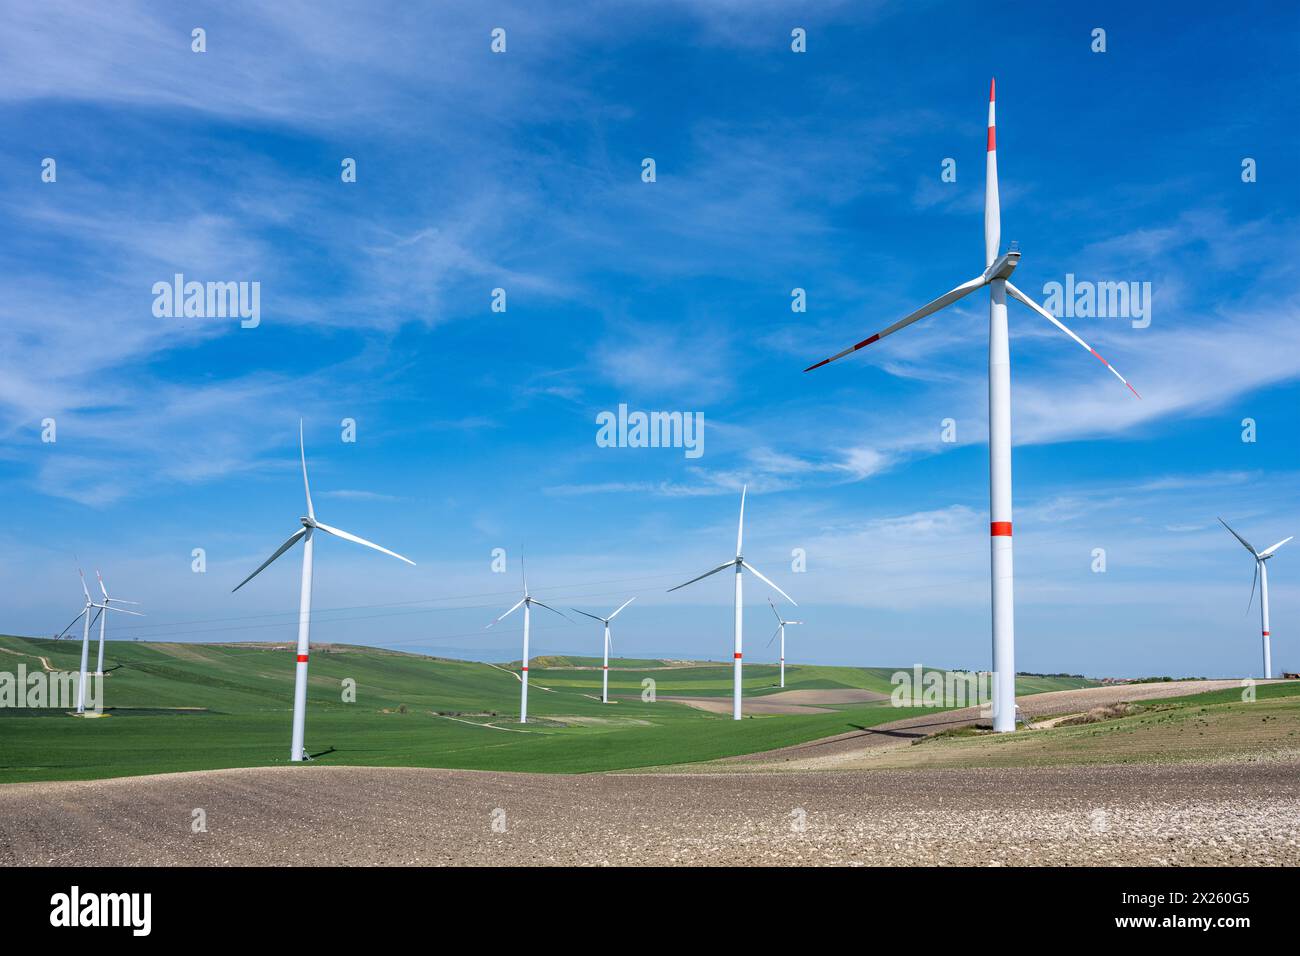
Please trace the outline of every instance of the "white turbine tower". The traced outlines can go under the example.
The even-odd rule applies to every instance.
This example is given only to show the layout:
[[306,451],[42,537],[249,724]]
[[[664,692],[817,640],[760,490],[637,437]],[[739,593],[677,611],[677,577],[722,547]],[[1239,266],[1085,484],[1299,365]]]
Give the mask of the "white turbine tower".
[[[98,652],[98,659],[95,676],[101,677],[103,673],[105,642],[105,624],[108,617],[100,613],[100,630]],[[128,601],[123,599],[111,598],[108,593],[98,568],[96,574],[99,585],[104,597],[104,606],[115,604],[129,604],[138,606],[140,602]]]
[[1011,426],[1010,368],[1006,300],[1007,293],[1043,317],[1099,360],[1137,396],[1136,390],[1104,358],[1052,315],[1008,281],[1021,256],[1015,248],[1000,254],[1000,213],[995,142],[995,92],[991,81],[987,135],[985,215],[985,271],[877,333],[804,370],[811,371],[865,347],[941,309],[986,285],[990,291],[989,399],[991,587],[994,687],[994,729],[1001,733],[1015,730],[1014,683],[1015,678],[1012,543]]
[[84,608],[56,638],[61,639],[79,620],[83,620],[83,639],[80,662],[80,676],[78,688],[77,714],[85,714],[85,689],[87,680],[90,628],[93,622],[90,612],[92,608],[98,609],[96,618],[106,610],[111,610],[138,616],[144,616],[136,612],[93,602],[84,579],[84,573],[78,568],[85,600]]
[[608,703],[608,684],[609,656],[612,643],[610,623],[622,610],[635,600],[634,596],[615,610],[606,618],[601,618],[575,608],[570,608],[577,613],[602,623],[604,627],[604,652],[602,686],[602,703]]
[[785,688],[785,626],[790,625],[802,625],[803,621],[788,621],[782,618],[774,603],[769,598],[768,603],[777,619],[778,627],[766,646],[770,646],[779,634],[780,640],[780,687]]
[[300,540],[304,541],[296,665],[294,704],[290,761],[299,762],[306,758],[304,743],[309,649],[310,616],[313,566],[314,532],[318,530],[378,551],[413,565],[413,561],[374,543],[316,520],[309,487],[301,420],[300,421],[300,454],[308,514],[299,518],[302,525],[264,562],[233,589],[232,593],[241,588]]
[[1252,583],[1251,595],[1247,607],[1247,613],[1253,600],[1256,580],[1259,584],[1261,597],[1261,620],[1263,667],[1263,675],[1265,679],[1271,679],[1271,635],[1269,613],[1268,580],[1266,563],[1282,545],[1292,540],[1294,536],[1290,536],[1261,551],[1256,551],[1252,545],[1220,518],[1220,523],[1251,553],[1255,560],[1255,573]]
[[771,587],[792,604],[798,606],[795,601],[742,557],[744,506],[747,484],[742,490],[736,549],[736,557],[708,572],[670,589],[670,593],[734,566],[735,570],[734,649],[733,678],[733,720],[742,720],[741,706],[742,694],[742,635],[743,599],[742,570],[747,570]]
[[521,710],[520,723],[527,723],[529,652],[530,626],[530,608],[534,605],[547,609],[567,620],[570,620],[562,613],[532,597],[529,592],[526,576],[526,571],[521,558],[521,569],[523,573],[524,597],[512,607],[484,628],[490,628],[521,607],[524,611],[523,626],[522,671],[520,676],[521,686]]

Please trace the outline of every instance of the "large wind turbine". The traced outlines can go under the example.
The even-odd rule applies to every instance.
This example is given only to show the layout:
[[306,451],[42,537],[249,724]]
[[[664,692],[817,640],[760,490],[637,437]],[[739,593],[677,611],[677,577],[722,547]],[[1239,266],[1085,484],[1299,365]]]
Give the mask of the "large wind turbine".
[[[94,675],[101,678],[103,674],[105,640],[105,625],[107,616],[100,613],[100,629],[97,667]],[[128,601],[123,599],[111,598],[108,593],[98,568],[96,574],[99,585],[104,597],[104,607],[113,604],[129,604],[138,606],[140,602]]]
[[741,707],[742,693],[742,635],[743,599],[742,570],[747,570],[771,587],[793,604],[797,606],[795,601],[742,557],[744,506],[747,484],[742,490],[735,558],[706,573],[670,589],[669,593],[679,589],[734,566],[735,570],[734,651],[733,682],[733,720],[742,719]]
[[1015,248],[1000,254],[1000,212],[995,142],[995,88],[991,81],[987,133],[985,214],[984,221],[986,270],[877,333],[804,370],[811,371],[872,344],[986,286],[990,289],[989,396],[991,587],[994,687],[994,730],[1002,733],[1015,730],[1014,683],[1015,674],[1012,546],[1011,425],[1010,370],[1006,299],[1007,293],[1043,317],[1096,357],[1137,396],[1137,392],[1113,366],[1056,318],[1008,281],[1021,256]]
[[568,620],[570,620],[562,613],[532,597],[529,592],[526,576],[526,570],[521,559],[521,569],[523,573],[524,597],[512,607],[485,627],[491,627],[521,607],[524,609],[523,629],[522,670],[520,677],[521,685],[521,710],[520,723],[527,723],[530,620],[530,608],[534,605],[544,608]]
[[300,595],[299,623],[296,662],[295,688],[290,761],[299,762],[306,758],[304,744],[309,648],[309,637],[314,545],[313,538],[316,530],[368,547],[413,565],[413,561],[374,543],[316,520],[310,492],[303,439],[302,424],[300,419],[300,454],[308,515],[300,517],[301,526],[264,562],[232,590],[236,592],[300,540],[304,542]]
[[604,626],[604,652],[602,686],[602,703],[608,703],[608,685],[609,655],[612,643],[610,623],[622,610],[635,600],[634,596],[615,610],[606,618],[601,618],[575,608],[570,608],[577,613],[601,622]]
[[785,688],[785,626],[790,625],[801,625],[803,621],[788,621],[783,618],[769,597],[768,602],[778,622],[778,629],[769,640],[768,647],[779,634],[780,640],[780,687]]
[[1252,589],[1247,611],[1253,601],[1256,579],[1259,583],[1261,598],[1261,618],[1263,669],[1264,679],[1271,679],[1271,638],[1269,614],[1268,580],[1266,563],[1282,545],[1292,540],[1294,536],[1290,536],[1261,551],[1256,551],[1252,545],[1220,518],[1220,523],[1251,553],[1255,560],[1255,575],[1252,581]]
[[78,568],[85,600],[83,609],[58,636],[56,640],[61,639],[79,620],[83,620],[83,640],[80,663],[80,678],[78,686],[77,714],[85,714],[85,690],[87,679],[89,647],[89,634],[92,621],[91,608],[99,609],[96,618],[106,610],[111,610],[141,616],[138,612],[128,610],[94,602],[91,597],[84,578],[84,573]]

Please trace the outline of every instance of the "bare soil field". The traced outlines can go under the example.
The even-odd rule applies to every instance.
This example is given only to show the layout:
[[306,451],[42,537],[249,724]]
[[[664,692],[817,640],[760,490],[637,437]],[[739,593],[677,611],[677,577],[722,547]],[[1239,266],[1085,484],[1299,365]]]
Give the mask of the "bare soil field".
[[[1300,761],[1265,764],[993,770],[858,771],[788,774],[635,774],[570,776],[395,768],[291,767],[220,771],[72,783],[16,784],[0,789],[0,865],[179,865],[384,864],[395,865],[571,865],[720,864],[939,865],[1300,864]],[[192,832],[195,809],[204,810],[207,832]]]
[[[828,713],[830,705],[837,705],[884,701],[889,700],[889,695],[867,690],[844,688],[843,689],[799,690],[782,691],[757,697],[747,697],[742,702],[742,713],[756,715],[790,715]],[[733,700],[729,697],[661,696],[657,699],[685,704],[711,713],[732,714]]]
[[[832,712],[827,708],[773,700],[778,694],[765,697],[748,698],[743,701],[743,713],[750,715],[802,715],[828,713]],[[658,700],[684,704],[693,708],[715,714],[731,715],[733,711],[733,701],[731,697],[703,697],[658,695]]]

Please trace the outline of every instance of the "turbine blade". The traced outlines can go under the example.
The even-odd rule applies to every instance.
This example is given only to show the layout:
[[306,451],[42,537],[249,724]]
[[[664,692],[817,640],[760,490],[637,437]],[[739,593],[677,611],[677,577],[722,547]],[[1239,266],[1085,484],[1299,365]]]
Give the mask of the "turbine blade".
[[1262,558],[1270,555],[1283,545],[1292,540],[1293,540],[1294,536],[1288,536],[1288,537],[1267,548],[1259,553]]
[[88,607],[82,610],[59,634],[55,639],[56,641],[61,639],[88,611]]
[[128,600],[115,598],[108,598],[107,600],[112,603],[119,604],[124,604],[139,605],[142,603]]
[[965,296],[986,284],[985,276],[981,275],[962,284],[913,312],[881,331],[832,356],[805,368],[805,373],[835,361],[902,329],[911,324],[934,313]]
[[747,484],[742,487],[742,497],[739,515],[737,544],[736,553],[738,559],[742,553],[743,530],[744,510],[745,499],[747,491]]
[[796,621],[783,621],[784,624],[788,626],[791,625],[796,625],[796,624],[800,625],[805,622],[794,620]]
[[1054,316],[1031,299],[1009,281],[1005,281],[1005,288],[1013,297],[1032,309],[1051,322],[1078,344],[1087,350],[1107,367],[1137,398],[1142,398],[1136,390],[1108,361]]
[[714,574],[731,567],[739,563],[739,559],[732,559],[727,562],[704,574],[690,580],[681,585],[668,589],[668,593],[680,589]]
[[998,256],[1000,247],[1000,204],[997,172],[995,126],[995,80],[991,78],[988,117],[986,163],[985,232],[986,258],[986,268],[994,262]]
[[777,629],[775,629],[771,637],[767,643],[766,643],[765,647],[770,647],[776,637],[780,632],[780,625],[778,625]]
[[793,605],[797,606],[797,603],[786,593],[754,567],[746,561],[741,561],[741,565],[762,580],[788,600]]
[[1217,519],[1241,543],[1250,552],[1257,557],[1261,555],[1240,535],[1233,529],[1220,517]]
[[80,568],[78,568],[78,572],[81,579],[81,583],[87,604],[91,603],[90,595],[85,581],[84,574]]
[[561,612],[543,603],[534,598],[528,598],[529,603],[546,609],[572,623],[570,619]]
[[778,623],[782,621],[781,617],[774,603],[769,597],[767,601],[778,621]]
[[628,600],[611,614],[606,620],[606,622],[611,621],[625,608],[633,602],[637,598],[633,597]]
[[308,516],[314,519],[314,511],[310,491],[306,461],[305,460],[305,448],[303,436],[303,422],[300,418],[300,454],[303,474]]
[[606,619],[601,618],[595,615],[580,610],[572,607],[571,610],[582,615],[598,621],[602,623],[606,623]]
[[102,604],[95,604],[94,606],[103,610],[111,610],[120,613],[124,613],[136,616],[146,616],[139,612],[133,611],[123,608],[114,607]]
[[527,599],[523,598],[508,610],[486,626],[485,629],[491,628],[494,624],[499,622],[511,614],[525,603]]
[[98,582],[105,599],[109,599],[102,577],[98,569],[96,569],[96,574]]
[[521,548],[521,554],[520,558],[521,562],[521,572],[525,597],[527,597],[529,593],[526,572],[526,559]]
[[242,581],[231,592],[236,592],[285,552],[307,533],[307,528],[303,527],[294,532],[274,553],[253,572]]
[[1248,600],[1248,604],[1243,616],[1248,615],[1253,603],[1253,598],[1258,580],[1259,574],[1259,562],[1257,559],[1254,569],[1251,592]]
[[316,521],[316,527],[327,533],[373,549],[396,558],[413,566],[415,562],[399,554],[353,534]]

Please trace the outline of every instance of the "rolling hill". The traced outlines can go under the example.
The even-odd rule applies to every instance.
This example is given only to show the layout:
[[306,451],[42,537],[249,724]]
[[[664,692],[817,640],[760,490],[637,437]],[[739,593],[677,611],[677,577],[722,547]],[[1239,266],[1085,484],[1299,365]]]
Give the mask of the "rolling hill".
[[[756,715],[738,722],[660,697],[718,698],[731,693],[731,666],[723,663],[643,660],[616,662],[611,668],[609,705],[599,703],[599,660],[587,658],[552,658],[533,661],[529,725],[518,724],[518,665],[457,661],[360,646],[313,644],[307,727],[307,746],[315,759],[324,763],[553,772],[588,772],[691,762],[772,749],[918,714],[878,701],[818,705],[814,713]],[[109,642],[106,656],[105,719],[74,719],[61,709],[0,709],[0,782],[96,778],[176,771],[271,765],[287,762],[293,675],[291,651],[287,645]],[[788,665],[787,691],[840,689],[889,693],[892,669]],[[79,642],[0,636],[0,671],[79,668]],[[776,667],[756,663],[745,668],[746,696],[765,697],[778,692]],[[1032,678],[1034,690],[1057,689],[1051,679]],[[654,682],[656,701],[642,700],[646,680]]]

